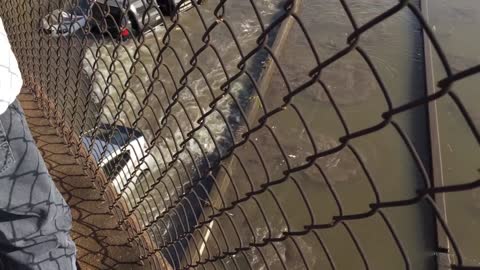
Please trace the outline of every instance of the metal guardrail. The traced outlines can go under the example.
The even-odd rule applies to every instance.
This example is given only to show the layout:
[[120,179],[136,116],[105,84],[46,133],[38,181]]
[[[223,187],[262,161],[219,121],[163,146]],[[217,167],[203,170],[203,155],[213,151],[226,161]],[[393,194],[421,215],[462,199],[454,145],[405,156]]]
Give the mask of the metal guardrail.
[[[438,108],[435,100],[429,104],[429,116],[430,134],[432,165],[432,178],[434,182],[434,186],[444,186],[443,166],[442,159],[440,138]],[[432,52],[432,45],[426,32],[425,31],[424,36],[425,64],[426,66],[426,75],[427,93],[430,95],[435,94],[436,90],[434,75],[434,63]],[[437,241],[438,255],[437,263],[440,269],[447,269],[452,264],[449,256],[450,245],[447,236],[442,229],[440,221],[437,230]],[[438,206],[439,212],[443,219],[447,221],[445,196],[440,194],[435,197],[435,201]],[[421,2],[422,14],[426,21],[428,22],[428,1],[425,0]]]
[[[416,1],[381,2],[381,11],[369,17],[358,15],[358,6],[343,0],[329,1],[322,10],[312,1],[287,0],[283,1],[175,1],[183,7],[179,14],[163,7],[168,1],[15,1],[6,2],[0,10],[22,70],[26,86],[31,88],[43,105],[45,112],[83,163],[133,243],[141,249],[146,268],[159,269],[373,269],[430,269],[434,268],[473,269],[478,266],[465,263],[462,248],[446,219],[444,195],[479,188],[480,179],[452,184],[441,181],[442,170],[436,101],[450,99],[461,114],[469,137],[480,143],[478,126],[452,86],[479,73],[479,64],[454,72],[439,41],[427,20],[424,0],[421,7]],[[371,49],[363,43],[375,30],[392,21],[400,14],[406,14],[425,35],[412,31],[406,36],[426,42],[422,63],[426,65],[427,76],[418,76],[425,87],[403,97],[410,89],[391,82]],[[304,14],[317,7],[320,16],[336,18],[322,24]],[[433,75],[432,56],[437,58],[445,75],[438,79]],[[408,125],[424,128],[430,120],[430,134],[413,131]],[[362,101],[364,87],[375,92]],[[448,254],[448,261],[436,260],[441,252]],[[374,40],[380,50],[388,51],[380,40]],[[418,141],[430,143],[430,151],[422,151],[426,146]],[[343,43],[321,40],[323,36]],[[372,154],[371,147],[380,149]]]

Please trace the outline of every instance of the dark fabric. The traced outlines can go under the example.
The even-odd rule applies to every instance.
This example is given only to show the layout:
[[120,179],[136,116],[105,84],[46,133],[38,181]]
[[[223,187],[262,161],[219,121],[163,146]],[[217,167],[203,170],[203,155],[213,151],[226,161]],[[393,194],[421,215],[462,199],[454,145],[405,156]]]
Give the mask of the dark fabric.
[[57,269],[66,270],[75,269],[75,246],[69,235],[71,227],[71,214],[68,206],[54,184],[33,139],[26,122],[23,111],[16,101],[0,117],[0,269],[10,269],[14,270],[33,269],[52,270]]

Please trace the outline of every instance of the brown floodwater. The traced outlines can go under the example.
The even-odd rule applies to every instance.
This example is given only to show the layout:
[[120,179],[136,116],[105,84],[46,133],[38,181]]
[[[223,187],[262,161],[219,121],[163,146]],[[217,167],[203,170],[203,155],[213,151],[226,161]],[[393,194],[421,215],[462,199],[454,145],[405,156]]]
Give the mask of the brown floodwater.
[[[86,77],[92,78],[93,96],[101,122],[132,126],[141,131],[154,143],[144,162],[150,169],[150,177],[131,184],[127,196],[132,203],[142,202],[136,213],[147,224],[164,214],[165,210],[189,184],[189,177],[201,177],[194,170],[194,161],[204,165],[224,154],[232,141],[222,117],[237,126],[244,124],[232,96],[246,105],[251,101],[252,86],[244,74],[231,84],[231,96],[224,96],[217,105],[217,111],[205,118],[206,128],[200,128],[186,146],[187,150],[177,157],[173,156],[189,131],[198,126],[196,122],[209,108],[210,102],[222,93],[221,87],[228,78],[239,72],[237,65],[241,57],[253,49],[261,28],[249,1],[227,1],[224,16],[239,41],[238,47],[226,26],[221,23],[209,36],[222,62],[209,47],[197,57],[198,69],[191,71],[174,105],[173,98],[185,71],[191,68],[192,54],[203,46],[202,36],[205,30],[195,10],[180,15],[181,26],[170,32],[169,47],[165,49],[165,27],[160,26],[139,39],[120,43],[107,39],[102,42],[89,41],[82,64]],[[358,157],[348,148],[319,159],[310,168],[291,174],[286,181],[247,201],[241,203],[209,226],[211,231],[199,230],[195,238],[202,234],[208,240],[197,257],[166,254],[176,268],[182,268],[193,259],[201,261],[248,244],[259,243],[266,237],[279,237],[285,232],[305,232],[305,226],[311,224],[310,208],[315,224],[324,224],[326,228],[311,230],[307,233],[243,252],[222,261],[204,266],[209,269],[364,269],[364,263],[351,235],[355,237],[371,269],[405,269],[404,260],[386,224],[379,214],[331,226],[335,216],[365,213],[375,201],[374,191],[358,159],[363,162],[378,191],[380,201],[391,201],[413,197],[425,184],[420,172],[399,133],[390,125],[380,131],[352,140],[350,146],[358,152]],[[367,64],[357,51],[353,51],[323,70],[320,79],[323,84],[317,83],[296,95],[291,101],[308,125],[304,126],[292,106],[270,118],[267,127],[251,135],[251,141],[235,151],[246,166],[246,173],[234,160],[232,167],[233,183],[221,194],[227,205],[270,181],[282,178],[288,166],[300,166],[315,151],[307,135],[312,134],[318,152],[336,148],[345,131],[323,87],[328,87],[351,133],[382,122],[381,114],[387,110],[386,99]],[[418,21],[407,8],[362,34],[359,44],[376,68],[395,107],[426,94],[422,31]],[[479,63],[475,26],[479,24],[480,5],[472,0],[451,1],[442,0],[429,2],[431,22],[454,68],[460,70]],[[479,149],[457,109],[447,97],[439,101],[440,132],[446,184],[460,183],[478,178]],[[431,209],[422,202],[411,206],[382,209],[404,249],[412,269],[434,269],[434,250],[436,233]],[[353,29],[338,0],[303,0],[300,15],[321,61],[327,59],[346,46],[346,39]],[[479,235],[473,233],[479,224],[480,192],[473,190],[447,195],[447,218],[469,265],[480,265],[478,252]],[[292,90],[310,79],[308,72],[318,65],[299,25],[294,24],[279,61]],[[395,116],[394,120],[411,141],[427,169],[430,163],[427,107],[419,107]],[[347,2],[359,26],[397,4],[395,0],[360,0]],[[478,106],[478,76],[474,76],[454,86],[478,125],[480,117]],[[277,69],[265,97],[265,108],[272,109],[281,105],[288,90]],[[283,0],[262,0],[255,2],[265,26],[280,15]],[[207,26],[215,21],[214,10],[219,1],[209,0],[200,10]],[[145,189],[163,171],[167,171],[161,182],[145,200],[140,199]],[[248,61],[248,70],[258,78],[262,65],[262,56]],[[152,233],[171,239],[171,224]],[[188,165],[174,164],[175,171],[165,165],[178,158]],[[435,76],[442,77],[442,69],[436,59]],[[81,105],[72,114],[73,120],[83,113]],[[96,115],[88,118],[89,123],[84,129],[94,125]],[[279,140],[284,152],[280,152],[272,134]],[[258,158],[255,147],[263,154],[263,161]],[[58,94],[59,100],[68,99],[66,95]],[[51,70],[51,77],[62,71]]]

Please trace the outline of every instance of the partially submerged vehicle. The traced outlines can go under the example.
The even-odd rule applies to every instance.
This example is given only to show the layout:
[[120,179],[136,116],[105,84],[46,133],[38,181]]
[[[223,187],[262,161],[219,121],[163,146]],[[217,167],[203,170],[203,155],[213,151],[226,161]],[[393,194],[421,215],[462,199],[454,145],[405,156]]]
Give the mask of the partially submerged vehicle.
[[202,0],[154,0],[151,5],[144,0],[82,0],[79,5],[71,10],[66,10],[58,9],[51,12],[42,18],[41,25],[44,33],[55,37],[62,36],[68,36],[83,28],[88,24],[93,31],[104,35],[109,35],[115,38],[122,38],[137,37],[143,33],[147,32],[164,23],[161,13],[165,16],[173,16],[178,12],[183,12],[188,10],[193,7],[192,1],[202,2]]
[[161,0],[153,1],[150,6],[143,0],[95,0],[92,5],[93,27],[98,29],[101,33],[108,34],[115,38],[118,37],[127,38],[132,36],[137,37],[144,32],[151,30],[159,25],[163,24],[163,19],[160,12],[165,16],[173,16],[177,11],[182,12],[187,10],[194,6],[190,0]]
[[128,181],[135,183],[138,177],[144,173],[142,169],[135,169],[141,162],[145,154],[146,145],[146,140],[141,132],[127,127],[119,126],[115,126],[104,124],[95,129],[89,131],[81,135],[82,143],[86,149],[92,149],[91,155],[110,181],[114,186],[117,193],[121,193]]
[[67,36],[78,31],[86,26],[87,22],[87,16],[85,12],[89,12],[79,7],[69,12],[64,11],[59,9],[55,10],[44,17],[41,22],[41,26],[44,33],[56,37],[63,36]]

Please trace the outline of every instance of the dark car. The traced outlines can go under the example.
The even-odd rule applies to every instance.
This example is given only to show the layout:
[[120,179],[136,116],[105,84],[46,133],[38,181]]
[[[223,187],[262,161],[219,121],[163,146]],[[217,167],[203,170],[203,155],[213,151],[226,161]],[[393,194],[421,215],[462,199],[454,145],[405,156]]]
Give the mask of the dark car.
[[152,3],[153,7],[149,8],[148,1],[142,0],[97,0],[93,2],[91,7],[92,11],[93,20],[90,24],[104,34],[109,34],[113,37],[120,37],[127,38],[131,36],[137,36],[146,31],[150,30],[163,23],[162,17],[159,11],[165,16],[172,16],[177,11],[185,11],[189,9],[193,6],[191,0],[184,1],[180,0],[157,0]]
[[[185,11],[193,7],[192,2],[193,1],[186,0],[188,1],[176,0],[163,0],[165,1],[160,0],[158,3],[164,15],[169,16],[173,16],[177,10],[177,5],[178,7],[178,11],[181,12]],[[197,3],[203,3],[201,2],[206,0],[197,0]]]

